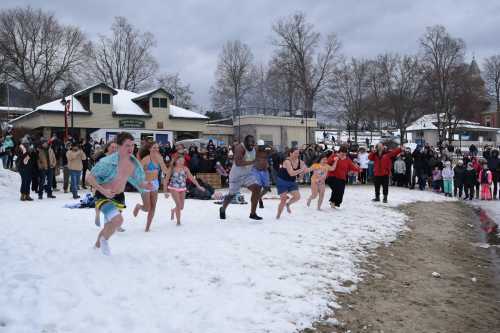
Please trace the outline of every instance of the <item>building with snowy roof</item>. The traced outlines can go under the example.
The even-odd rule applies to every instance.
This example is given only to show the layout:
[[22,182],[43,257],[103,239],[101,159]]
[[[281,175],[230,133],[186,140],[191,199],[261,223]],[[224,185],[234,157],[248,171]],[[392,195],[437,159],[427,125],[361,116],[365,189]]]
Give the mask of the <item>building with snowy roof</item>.
[[68,126],[73,137],[85,138],[89,136],[95,139],[107,141],[111,139],[118,133],[125,130],[133,134],[137,141],[148,137],[152,137],[161,144],[168,141],[198,138],[206,129],[207,117],[198,113],[171,104],[173,96],[162,87],[141,93],[137,93],[120,89],[115,89],[103,83],[99,83],[85,88],[61,99],[55,100],[37,107],[32,111],[13,119],[10,123],[16,127],[22,127],[31,129],[49,137],[55,134],[62,137],[65,129],[65,102],[69,104]]
[[[500,128],[484,126],[477,122],[476,122],[462,120],[458,122],[455,132],[453,134],[453,138],[456,146],[460,146],[467,149],[471,144],[481,147],[487,145],[498,147],[500,144]],[[410,143],[423,144],[428,143],[431,145],[436,145],[439,141],[437,114],[428,114],[422,116],[406,128],[407,134],[407,138]]]

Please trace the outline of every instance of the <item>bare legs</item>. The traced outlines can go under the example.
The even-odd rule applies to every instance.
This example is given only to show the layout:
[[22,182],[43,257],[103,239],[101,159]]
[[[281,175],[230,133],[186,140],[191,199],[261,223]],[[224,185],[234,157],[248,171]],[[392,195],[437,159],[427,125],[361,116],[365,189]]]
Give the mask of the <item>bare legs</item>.
[[[251,184],[248,188],[251,192],[251,201],[250,199],[251,204],[250,219],[261,220],[262,218],[257,215],[256,211],[259,200],[261,196],[261,187],[257,184]],[[222,205],[220,209],[220,219],[225,219],[226,217],[225,211],[234,197],[234,194],[227,194],[224,198]]]
[[174,200],[176,206],[171,211],[171,217],[173,221],[174,214],[175,215],[178,227],[179,226],[181,225],[181,211],[182,211],[184,207],[185,197],[185,192],[183,192],[171,191],[171,195],[173,200]]
[[149,232],[152,221],[154,217],[157,201],[158,197],[158,193],[156,192],[149,192],[149,202],[149,206],[147,218],[147,222],[145,230],[145,232]]
[[109,240],[109,239],[123,223],[123,218],[121,214],[120,214],[111,219],[111,221],[105,224],[103,229],[99,232],[95,245],[95,247],[100,248],[100,240],[102,236],[105,240]]
[[312,200],[316,199],[319,195],[317,206],[317,210],[321,210],[322,203],[324,198],[325,190],[325,184],[323,183],[318,183],[315,182],[311,183],[311,194],[307,201],[307,206],[309,207]]
[[289,199],[288,192],[282,193],[280,196],[280,202],[278,208],[277,217],[275,218],[279,219],[285,207],[287,208],[287,212],[291,214],[291,210],[290,206],[294,203],[300,200],[300,195],[299,191],[294,191],[290,193],[291,197]]
[[136,217],[137,216],[139,211],[141,211],[148,212],[150,208],[150,196],[148,195],[152,192],[145,192],[141,195],[143,203],[142,205],[138,203],[135,207],[133,213],[134,217]]
[[145,232],[149,232],[154,216],[158,197],[158,193],[154,191],[150,192],[146,192],[141,195],[142,196],[143,204],[137,204],[134,209],[133,214],[135,218],[138,215],[139,211],[147,212],[147,223],[145,228]]
[[255,184],[252,185],[247,188],[251,191],[251,209],[250,216],[256,216],[256,212],[257,206],[261,197],[261,188],[259,185]]

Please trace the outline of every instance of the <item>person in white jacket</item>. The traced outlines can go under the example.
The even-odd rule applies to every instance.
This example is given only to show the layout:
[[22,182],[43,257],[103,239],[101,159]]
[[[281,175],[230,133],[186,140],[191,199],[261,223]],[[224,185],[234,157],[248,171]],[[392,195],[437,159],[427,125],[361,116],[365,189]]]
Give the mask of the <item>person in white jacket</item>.
[[357,158],[359,165],[361,169],[360,175],[360,179],[359,179],[362,184],[366,184],[367,182],[367,177],[369,164],[369,160],[368,158],[369,154],[367,153],[365,148],[361,147],[359,150]]
[[446,160],[445,165],[445,166],[442,171],[443,186],[444,190],[443,191],[447,197],[452,197],[453,189],[453,185],[454,171],[451,166],[451,162]]
[[400,187],[404,185],[404,181],[406,172],[406,164],[404,160],[399,155],[394,163],[394,179],[393,179],[397,186]]

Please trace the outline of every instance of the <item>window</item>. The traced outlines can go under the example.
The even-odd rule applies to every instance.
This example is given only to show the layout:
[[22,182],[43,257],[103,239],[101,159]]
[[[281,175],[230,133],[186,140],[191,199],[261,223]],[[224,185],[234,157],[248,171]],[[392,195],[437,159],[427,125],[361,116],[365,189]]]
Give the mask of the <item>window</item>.
[[102,103],[101,94],[102,93],[93,93],[93,103],[96,104],[100,104]]
[[102,93],[102,104],[111,104],[111,99],[110,94]]
[[166,98],[152,98],[153,109],[154,108],[167,108],[167,104],[168,102]]
[[93,103],[96,104],[111,104],[111,95],[106,93],[93,93]]

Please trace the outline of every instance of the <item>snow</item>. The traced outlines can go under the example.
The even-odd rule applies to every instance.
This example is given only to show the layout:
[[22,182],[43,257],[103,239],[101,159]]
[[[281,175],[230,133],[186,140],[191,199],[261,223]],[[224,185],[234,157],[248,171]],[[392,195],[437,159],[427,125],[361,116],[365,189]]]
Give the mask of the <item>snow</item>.
[[[56,111],[64,112],[64,106],[61,102],[62,99],[58,99],[41,105],[35,108],[35,111],[41,110]],[[81,113],[88,113],[88,111],[84,109],[84,108],[77,98],[71,97],[74,95],[70,95],[65,97],[66,101],[72,101],[73,105],[70,109],[70,111]]]
[[[174,204],[161,195],[151,233],[144,233],[145,214],[132,218],[131,209],[141,198],[135,193],[126,193],[129,208],[124,211],[126,232],[115,235],[111,240],[112,256],[106,257],[92,249],[98,230],[93,224],[94,210],[61,208],[66,203],[71,202],[70,195],[56,192],[57,199],[28,202],[18,202],[19,175],[0,169],[0,208],[4,213],[0,222],[0,252],[2,260],[0,267],[0,332],[7,332],[228,332],[291,332],[311,325],[315,320],[339,307],[334,294],[352,291],[356,286],[346,286],[360,281],[361,270],[359,264],[373,248],[393,240],[404,227],[406,216],[392,207],[418,200],[428,201],[451,200],[432,193],[390,188],[389,205],[371,202],[372,186],[347,187],[343,209],[318,211],[305,207],[305,198],[292,207],[293,215],[285,213],[280,221],[274,220],[278,200],[265,200],[266,208],[258,211],[265,219],[261,222],[249,222],[247,205],[229,206],[227,221],[218,221],[218,206],[209,201],[187,200],[183,216],[183,226],[177,228],[169,219],[169,211]],[[310,193],[305,187],[301,190],[303,198]]]
[[201,114],[173,105],[170,105],[170,116],[177,118],[191,118],[202,119],[206,119],[208,120],[209,118]]
[[436,130],[437,128],[434,124],[435,121],[436,123],[436,118],[435,114],[427,114],[429,115],[425,115],[418,119],[409,126],[406,130],[408,131],[429,130]]
[[119,93],[113,97],[113,110],[116,114],[123,115],[135,115],[150,116],[150,114],[143,111],[141,107],[131,100],[139,95],[135,93],[130,91],[119,89],[114,89]]
[[[428,114],[424,115],[411,124],[406,130],[409,131],[434,130],[437,130],[436,124],[437,120],[436,114]],[[490,131],[494,131],[499,129],[483,126],[482,127],[479,123],[465,120],[459,120],[457,128],[465,129],[469,129]]]
[[33,111],[33,109],[32,108],[20,107],[16,107],[0,106],[0,112],[23,112],[27,113]]

